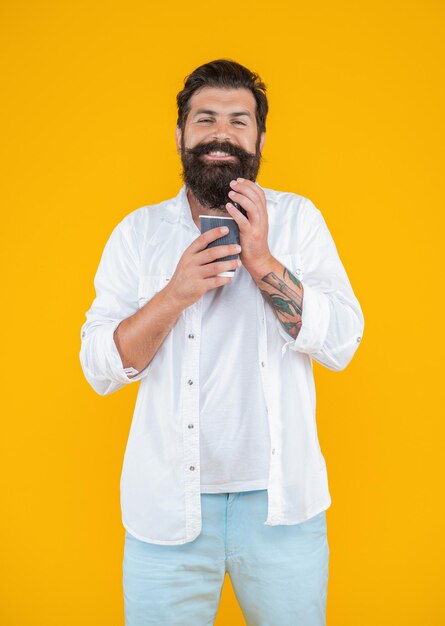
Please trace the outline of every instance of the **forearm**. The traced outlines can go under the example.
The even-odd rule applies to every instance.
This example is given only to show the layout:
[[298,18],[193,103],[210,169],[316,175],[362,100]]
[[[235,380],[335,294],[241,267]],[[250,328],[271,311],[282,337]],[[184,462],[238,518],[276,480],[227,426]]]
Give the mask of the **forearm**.
[[260,290],[265,300],[269,303],[285,331],[295,340],[298,336],[302,323],[302,312],[304,291],[302,283],[283,265],[276,258],[272,257],[261,267],[250,273],[257,286]]
[[124,368],[132,367],[140,372],[150,363],[167,335],[176,322],[183,309],[178,303],[176,299],[171,296],[167,285],[133,315],[123,320],[116,329],[114,333],[114,339],[123,363]]

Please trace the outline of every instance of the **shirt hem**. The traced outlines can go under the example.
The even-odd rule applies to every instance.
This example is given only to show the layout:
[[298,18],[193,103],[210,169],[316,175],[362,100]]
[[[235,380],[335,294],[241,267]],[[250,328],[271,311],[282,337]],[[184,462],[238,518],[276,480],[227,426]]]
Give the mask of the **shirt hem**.
[[166,540],[152,539],[145,537],[134,531],[123,521],[122,522],[123,526],[127,532],[135,538],[141,541],[148,543],[159,545],[179,545],[184,544],[192,540],[187,538],[176,540]]
[[229,483],[225,483],[216,485],[201,485],[201,493],[218,493],[237,492],[246,491],[268,489],[268,480],[246,481],[242,481]]

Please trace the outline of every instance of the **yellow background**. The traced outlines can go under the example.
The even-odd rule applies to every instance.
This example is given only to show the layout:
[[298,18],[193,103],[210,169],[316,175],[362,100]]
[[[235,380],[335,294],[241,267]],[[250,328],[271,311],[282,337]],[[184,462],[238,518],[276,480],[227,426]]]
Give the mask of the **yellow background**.
[[[227,56],[260,73],[268,88],[270,111],[260,185],[308,196],[323,213],[365,316],[364,338],[351,364],[339,374],[314,364],[318,394],[317,417],[321,447],[327,462],[332,503],[327,513],[331,557],[328,596],[328,626],[439,626],[445,624],[443,592],[443,335],[441,298],[443,290],[443,184],[444,110],[443,49],[444,5],[438,1],[312,2],[173,3],[125,2],[4,2],[1,11],[2,86],[1,197],[2,334],[1,547],[0,622],[6,626],[123,626],[122,563],[124,532],[120,518],[119,479],[138,383],[107,397],[97,396],[84,379],[79,363],[80,327],[94,296],[93,279],[104,245],[116,223],[132,210],[176,195],[180,186],[180,162],[174,146],[175,98],[185,76],[201,63]],[[245,623],[227,576],[215,625]]]

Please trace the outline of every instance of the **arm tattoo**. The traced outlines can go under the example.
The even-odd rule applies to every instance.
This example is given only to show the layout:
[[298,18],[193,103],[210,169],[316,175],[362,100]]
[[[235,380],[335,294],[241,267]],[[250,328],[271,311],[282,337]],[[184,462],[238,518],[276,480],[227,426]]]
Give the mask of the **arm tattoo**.
[[[270,286],[269,291],[260,287],[260,291],[267,302],[271,305],[281,324],[288,334],[295,340],[298,336],[302,323],[303,291],[303,287],[300,281],[284,266],[283,279],[273,272],[271,272],[262,277],[261,282]],[[294,285],[299,289],[298,293],[293,287]]]

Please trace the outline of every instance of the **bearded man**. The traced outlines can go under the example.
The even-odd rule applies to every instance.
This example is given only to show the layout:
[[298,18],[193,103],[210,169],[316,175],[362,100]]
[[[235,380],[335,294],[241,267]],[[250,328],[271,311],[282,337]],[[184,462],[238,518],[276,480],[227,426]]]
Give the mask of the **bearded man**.
[[[96,296],[82,326],[80,360],[86,378],[97,394],[108,395],[130,383],[141,380],[126,449],[121,478],[122,523],[125,528],[123,583],[126,626],[207,626],[214,623],[224,579],[227,572],[248,626],[325,626],[329,556],[326,510],[331,505],[325,461],[318,442],[312,359],[333,371],[343,370],[353,358],[363,334],[364,318],[323,216],[310,199],[293,192],[282,192],[260,186],[257,180],[266,133],[267,89],[256,73],[233,61],[221,58],[198,67],[187,78],[177,98],[176,146],[182,162],[183,186],[175,198],[136,209],[116,225],[107,242],[95,277]],[[232,218],[239,229],[240,245],[216,242],[228,232],[220,227],[201,232],[199,215]]]

